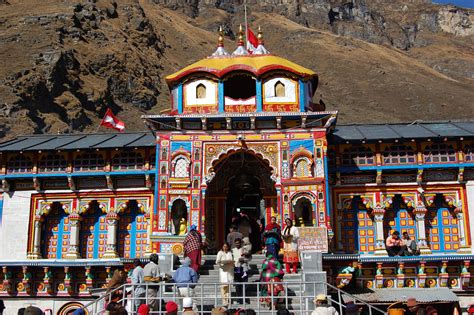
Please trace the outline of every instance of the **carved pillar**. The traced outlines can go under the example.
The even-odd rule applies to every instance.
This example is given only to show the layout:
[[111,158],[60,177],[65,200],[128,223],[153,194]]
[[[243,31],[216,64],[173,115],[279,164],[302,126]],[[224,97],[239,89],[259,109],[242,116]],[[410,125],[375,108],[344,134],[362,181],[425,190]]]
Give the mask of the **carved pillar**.
[[58,295],[63,296],[71,295],[73,294],[72,281],[72,274],[69,268],[70,267],[64,267],[64,282],[59,284],[58,287]]
[[447,271],[447,269],[448,261],[442,261],[442,264],[439,272],[438,279],[439,277],[438,282],[440,287],[447,287],[448,285],[449,275]]
[[384,233],[383,226],[383,222],[385,211],[385,209],[379,205],[377,205],[373,210],[374,219],[375,223],[376,241],[375,251],[375,255],[388,255],[388,254],[385,247]]
[[32,251],[27,255],[27,259],[41,259],[41,225],[43,220],[42,216],[38,215],[36,215],[34,219],[34,221],[33,246]]
[[427,244],[426,237],[425,222],[425,218],[427,211],[423,204],[419,204],[413,211],[415,213],[416,225],[418,232],[418,246],[420,250],[421,254],[431,254],[431,251]]
[[152,244],[151,240],[152,230],[152,225],[151,216],[150,212],[146,212],[144,217],[147,223],[147,244],[145,253],[145,257],[149,257],[152,253]]
[[461,205],[454,210],[455,215],[456,213],[457,223],[458,221],[459,239],[460,247],[457,252],[462,253],[470,253],[471,251],[469,247],[467,246],[465,229],[464,222],[464,217]]
[[12,294],[13,293],[12,280],[12,272],[8,270],[8,267],[4,266],[3,265],[2,270],[3,274],[2,285],[0,288],[0,293]]
[[68,251],[65,256],[66,259],[76,259],[80,258],[79,247],[80,222],[81,218],[79,214],[77,213],[73,213],[68,216],[70,224],[70,243],[68,249]]
[[470,281],[471,275],[469,270],[470,266],[470,260],[465,260],[463,263],[462,267],[461,265],[461,277],[460,275],[461,280],[461,284],[462,288],[466,290],[468,287],[470,283]]
[[17,287],[18,295],[23,296],[32,294],[31,293],[31,284],[32,276],[31,272],[28,271],[28,267],[23,265],[22,270],[23,276],[21,280],[22,281],[17,284]]
[[86,290],[84,291],[88,292],[90,288],[91,290],[93,287],[93,282],[94,276],[91,270],[91,267],[90,266],[86,267],[85,266],[85,271],[86,281],[85,286],[86,284]]
[[404,262],[398,262],[398,265],[396,279],[397,280],[396,287],[400,288],[404,287],[405,280],[404,267]]
[[119,217],[117,213],[112,211],[107,213],[106,217],[107,227],[107,239],[106,250],[103,256],[103,258],[118,258],[118,255],[116,247],[117,239],[117,228]]
[[379,262],[378,264],[377,262],[377,266],[375,278],[375,288],[383,288],[383,280],[384,278],[382,269],[383,263]]
[[420,264],[418,268],[417,280],[418,284],[418,288],[424,288],[426,285],[426,277],[425,268],[426,262],[422,261],[420,261]]
[[43,295],[48,295],[52,294],[53,291],[52,286],[52,273],[49,269],[49,267],[43,267],[44,273],[43,281],[41,289],[38,290],[38,294]]

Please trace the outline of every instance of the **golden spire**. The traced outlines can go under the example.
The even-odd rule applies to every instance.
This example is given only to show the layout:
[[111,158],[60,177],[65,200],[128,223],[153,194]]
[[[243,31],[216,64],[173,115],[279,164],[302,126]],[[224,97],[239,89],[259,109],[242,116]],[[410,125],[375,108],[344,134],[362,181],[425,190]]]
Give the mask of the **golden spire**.
[[224,47],[224,43],[223,30],[222,26],[220,26],[219,29],[218,35],[219,33],[218,42],[218,47]]
[[243,40],[244,34],[243,29],[241,24],[239,24],[239,33],[238,37],[239,41],[239,46],[243,46],[244,42]]
[[258,33],[257,37],[258,41],[258,44],[262,44],[264,43],[263,38],[263,33],[261,27],[262,26],[258,26]]

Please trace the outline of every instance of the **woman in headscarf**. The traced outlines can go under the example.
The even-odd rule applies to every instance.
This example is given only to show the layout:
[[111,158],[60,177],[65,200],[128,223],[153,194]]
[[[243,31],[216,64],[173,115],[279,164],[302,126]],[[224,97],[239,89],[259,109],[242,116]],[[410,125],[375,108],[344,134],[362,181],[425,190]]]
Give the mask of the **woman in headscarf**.
[[299,261],[298,246],[297,241],[299,237],[298,227],[293,226],[293,222],[290,218],[286,218],[285,223],[286,225],[282,232],[282,236],[284,243],[284,252],[283,261],[285,264],[286,269],[286,273],[291,273],[291,265],[293,268],[293,272],[297,274],[297,266]]
[[273,257],[278,258],[278,254],[280,249],[281,237],[281,228],[279,224],[277,224],[277,220],[276,217],[271,217],[271,221],[265,228],[264,235],[264,239],[267,253],[270,253]]
[[221,250],[217,253],[216,263],[219,267],[219,275],[220,283],[222,283],[221,288],[221,294],[224,307],[230,305],[230,285],[234,280],[234,261],[233,256],[228,243],[224,243]]
[[198,272],[201,264],[202,252],[201,253],[202,245],[202,238],[201,234],[197,230],[197,225],[191,225],[189,233],[186,236],[183,243],[184,251],[184,256],[190,258],[192,263],[191,264],[191,268]]
[[107,284],[107,288],[106,292],[107,294],[111,293],[111,302],[115,302],[122,298],[123,294],[123,290],[115,290],[127,282],[127,273],[122,269],[116,269],[113,274],[112,278],[111,279]]
[[283,285],[280,283],[283,277],[284,273],[281,263],[271,254],[267,252],[266,257],[262,265],[261,282],[269,282],[264,285],[261,291],[263,296],[267,296],[260,299],[261,303],[266,303],[269,308],[275,307],[278,301],[276,298],[279,294],[279,293],[284,291]]

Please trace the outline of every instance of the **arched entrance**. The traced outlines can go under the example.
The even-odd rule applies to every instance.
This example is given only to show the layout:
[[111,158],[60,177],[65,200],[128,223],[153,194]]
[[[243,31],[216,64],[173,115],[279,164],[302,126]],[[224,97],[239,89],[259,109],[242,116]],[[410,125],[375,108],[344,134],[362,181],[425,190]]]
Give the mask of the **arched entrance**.
[[260,249],[261,241],[261,226],[265,226],[266,215],[272,205],[276,206],[276,191],[272,177],[272,169],[264,159],[246,150],[238,150],[217,161],[213,167],[216,176],[208,183],[206,195],[206,235],[211,251],[216,251],[222,246],[231,224],[236,224],[243,235],[248,236],[252,242],[254,251]]
[[296,200],[296,201],[293,206],[294,211],[295,225],[298,226],[313,226],[313,206],[311,200],[307,197],[301,197]]
[[173,201],[171,209],[171,213],[172,225],[171,230],[172,234],[177,235],[183,235],[186,233],[187,223],[188,211],[186,203],[183,199],[178,198]]

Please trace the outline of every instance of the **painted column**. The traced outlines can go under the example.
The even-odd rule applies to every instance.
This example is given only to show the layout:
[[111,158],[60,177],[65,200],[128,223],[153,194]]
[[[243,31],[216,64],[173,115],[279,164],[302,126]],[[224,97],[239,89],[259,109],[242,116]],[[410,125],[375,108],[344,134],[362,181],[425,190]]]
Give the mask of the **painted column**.
[[385,208],[382,207],[378,204],[373,210],[373,212],[375,224],[376,240],[375,255],[388,255],[387,251],[386,250],[385,245],[383,225],[383,221],[385,212]]
[[183,112],[183,87],[182,83],[180,83],[177,88],[177,96],[178,102],[177,106],[178,114],[182,114]]
[[145,257],[149,257],[152,253],[153,252],[151,239],[152,231],[152,224],[150,211],[149,211],[145,213],[145,219],[147,223],[147,245],[145,253]]
[[[463,219],[468,221],[468,226],[472,226],[472,223],[474,219],[474,181],[472,180],[466,182],[466,186],[467,206],[467,212],[465,208],[465,212],[467,217]],[[473,236],[474,228],[473,230],[472,228],[467,231],[468,235],[466,235],[466,243],[469,244],[469,239],[471,244],[471,252],[474,252],[474,247]]]
[[106,217],[107,227],[107,238],[106,251],[103,256],[103,258],[118,258],[118,255],[116,247],[117,233],[117,228],[119,217],[117,213],[112,211],[107,213]]
[[70,243],[68,249],[68,251],[65,256],[66,259],[76,259],[80,258],[79,247],[79,241],[80,221],[81,217],[77,213],[73,213],[68,216],[70,224]]
[[224,89],[224,83],[223,81],[219,81],[218,84],[218,112],[221,113],[225,112],[225,108]]
[[260,80],[256,80],[256,111],[258,112],[262,112],[263,110],[263,105],[262,86],[262,81]]
[[456,216],[458,223],[459,237],[460,247],[457,252],[462,253],[470,253],[471,251],[469,247],[467,246],[465,229],[464,224],[464,217],[462,209],[462,205],[461,205],[455,209],[454,212]]
[[28,259],[41,259],[41,226],[43,218],[39,215],[36,215],[34,219],[34,223],[33,242],[33,247],[32,252],[30,252],[27,256]]
[[431,251],[427,244],[426,237],[425,222],[425,218],[427,211],[423,204],[419,204],[414,210],[417,230],[418,234],[418,247],[420,250],[421,254],[431,254]]
[[202,186],[201,191],[201,201],[200,199],[201,207],[201,214],[200,212],[201,217],[201,221],[199,226],[199,230],[200,230],[202,234],[205,234],[206,230],[205,228],[206,220],[205,221],[206,213],[206,194],[207,186]]
[[306,89],[305,82],[304,82],[301,80],[299,80],[299,99],[300,111],[303,112],[305,111],[306,99]]

